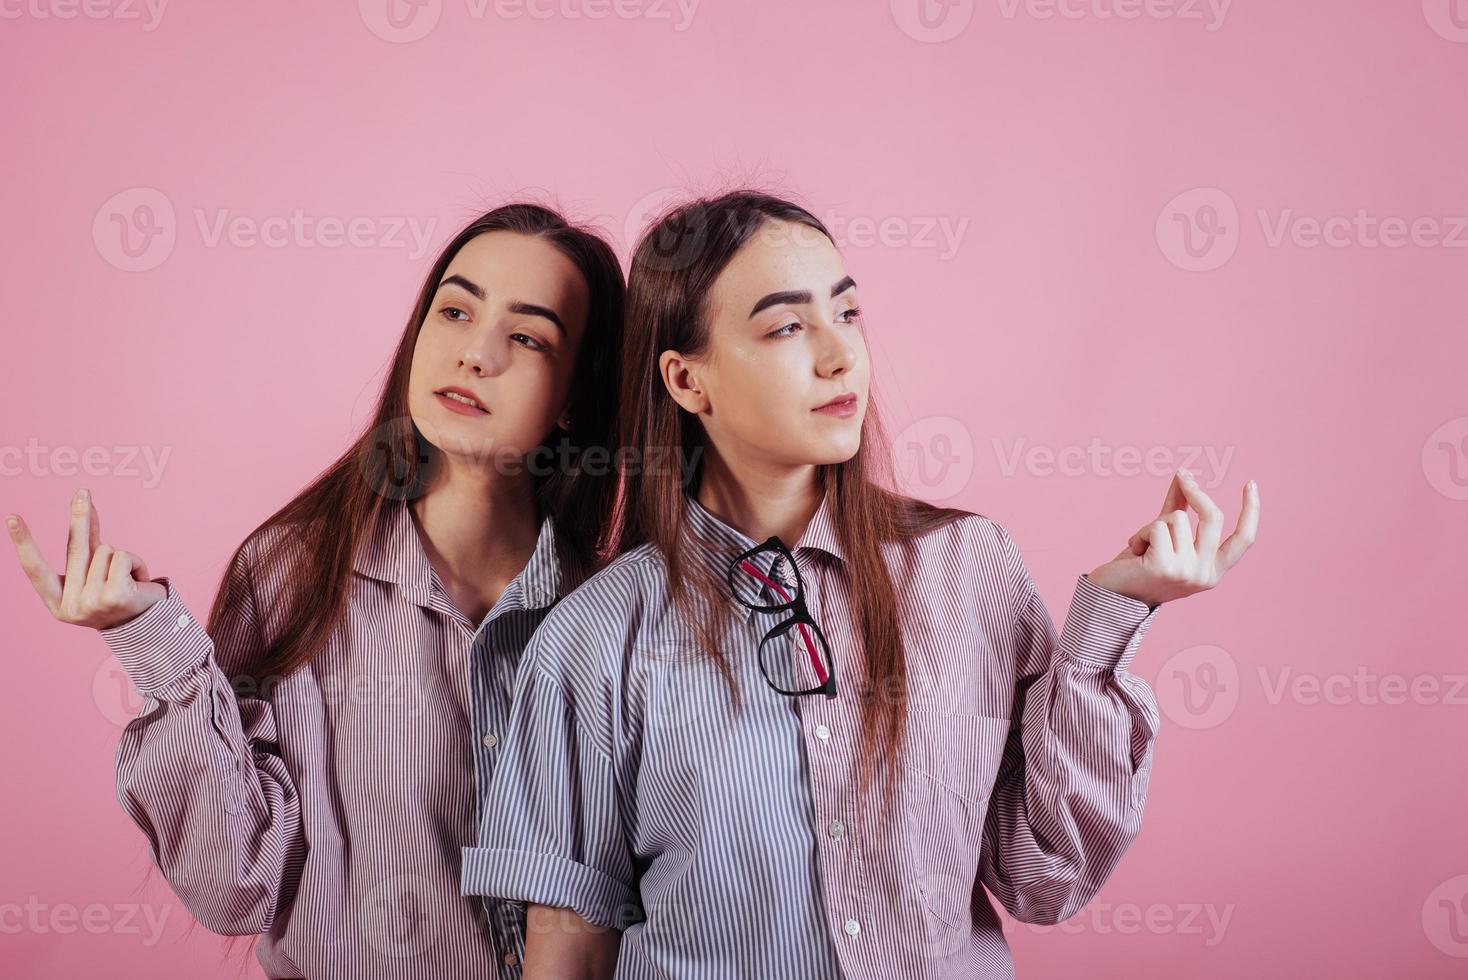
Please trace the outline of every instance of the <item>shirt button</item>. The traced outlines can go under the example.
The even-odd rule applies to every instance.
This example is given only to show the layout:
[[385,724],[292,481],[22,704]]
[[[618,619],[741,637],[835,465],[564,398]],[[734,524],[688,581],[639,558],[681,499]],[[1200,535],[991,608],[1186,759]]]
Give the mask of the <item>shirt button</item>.
[[823,741],[829,740],[831,733],[829,728],[825,724],[820,724],[814,730],[817,737]]
[[175,626],[175,631],[186,627],[189,621],[188,613],[180,613]]
[[486,747],[493,747],[497,744],[498,740],[497,736],[493,733],[488,733],[483,736],[482,741]]
[[856,936],[860,931],[860,926],[856,919],[847,919],[844,925],[844,929],[847,934],[851,936]]
[[843,834],[845,829],[843,823],[839,820],[834,820],[829,824],[828,831],[829,835],[834,838],[840,838]]
[[504,955],[503,960],[504,963],[509,966],[515,966],[518,962],[518,956],[513,952],[509,952]]

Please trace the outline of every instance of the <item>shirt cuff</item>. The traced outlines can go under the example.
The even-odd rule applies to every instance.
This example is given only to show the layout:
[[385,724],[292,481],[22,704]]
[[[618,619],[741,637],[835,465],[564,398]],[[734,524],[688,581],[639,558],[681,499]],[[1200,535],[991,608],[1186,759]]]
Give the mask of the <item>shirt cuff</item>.
[[1060,641],[1061,653],[1074,664],[1104,670],[1125,670],[1130,664],[1141,641],[1162,604],[1150,607],[1145,602],[1111,591],[1094,583],[1084,574],[1080,574]]
[[136,617],[118,626],[98,631],[140,694],[156,697],[170,685],[190,673],[207,659],[212,649],[212,641],[203,627],[188,612],[167,576],[151,580],[166,587],[167,595]]
[[464,847],[462,851],[461,892],[465,895],[476,895],[572,910],[593,925],[621,930],[641,918],[635,892],[625,884],[592,867],[549,854],[494,848]]

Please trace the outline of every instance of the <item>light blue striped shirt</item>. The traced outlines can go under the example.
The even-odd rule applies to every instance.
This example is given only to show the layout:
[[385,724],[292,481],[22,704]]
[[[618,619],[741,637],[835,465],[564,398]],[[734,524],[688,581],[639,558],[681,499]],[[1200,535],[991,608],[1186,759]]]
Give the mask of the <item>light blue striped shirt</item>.
[[[830,640],[837,663],[838,698],[782,696],[766,684],[757,664],[758,640],[786,614],[752,611],[738,603],[722,645],[745,701],[736,715],[725,684],[669,601],[666,564],[652,544],[625,553],[554,607],[525,649],[511,718],[482,814],[478,846],[464,849],[464,891],[573,910],[589,921],[622,929],[617,978],[788,978],[1011,977],[1013,964],[986,887],[1018,918],[1051,923],[1073,914],[1098,891],[1139,829],[1157,722],[1156,702],[1146,682],[1125,670],[1156,611],[1080,577],[1064,633],[1058,636],[1008,535],[997,522],[971,514],[914,540],[883,546],[898,594],[909,607],[904,636],[908,659],[907,754],[898,771],[896,806],[884,820],[877,788],[858,798],[852,781],[860,739],[859,665],[844,555],[824,502],[794,548],[811,612]],[[688,526],[711,542],[689,553],[721,581],[730,558],[757,543],[687,497]]]

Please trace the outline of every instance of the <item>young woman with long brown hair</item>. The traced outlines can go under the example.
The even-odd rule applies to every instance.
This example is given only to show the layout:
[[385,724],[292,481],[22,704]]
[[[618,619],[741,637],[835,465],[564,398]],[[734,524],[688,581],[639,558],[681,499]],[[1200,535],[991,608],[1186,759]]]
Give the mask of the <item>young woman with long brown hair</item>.
[[150,579],[141,557],[102,543],[98,513],[84,490],[74,498],[64,577],[48,568],[24,522],[12,515],[6,522],[30,580],[58,620],[99,629],[146,701],[125,732],[117,755],[118,794],[178,897],[207,929],[230,935],[263,935],[256,954],[269,977],[420,978],[519,976],[524,916],[514,909],[461,896],[460,849],[473,839],[476,805],[494,765],[520,652],[547,609],[603,556],[615,490],[610,467],[591,458],[613,447],[624,289],[620,263],[603,239],[542,206],[513,203],[487,212],[457,234],[431,266],[393,359],[368,431],[305,490],[260,525],[234,554],[205,628],[190,617],[167,578]]
[[[672,470],[630,474],[620,556],[550,612],[527,648],[503,754],[463,873],[467,891],[531,903],[525,976],[629,978],[779,977],[783,980],[1010,977],[1014,968],[986,887],[1020,920],[1053,923],[1079,910],[1105,881],[1140,828],[1158,718],[1151,688],[1127,668],[1160,603],[1212,587],[1253,540],[1259,503],[1250,483],[1237,531],[1220,543],[1222,515],[1194,481],[1181,474],[1168,489],[1160,517],[1142,527],[1116,557],[1079,576],[1065,629],[1058,636],[1017,549],[1001,524],[981,515],[933,507],[891,491],[888,456],[868,400],[870,365],[854,283],[824,226],[802,207],[755,192],[686,203],[663,218],[638,245],[628,277],[623,444],[703,457],[689,487]],[[1185,507],[1201,514],[1194,533]]]

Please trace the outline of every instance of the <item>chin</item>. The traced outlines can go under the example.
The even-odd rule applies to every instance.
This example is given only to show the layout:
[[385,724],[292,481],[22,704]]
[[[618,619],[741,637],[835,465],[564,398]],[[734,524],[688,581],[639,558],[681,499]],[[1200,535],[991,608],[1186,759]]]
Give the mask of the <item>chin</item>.
[[859,451],[861,443],[859,436],[855,436],[849,440],[845,440],[826,442],[816,447],[812,447],[810,462],[816,465],[837,465],[851,460]]
[[414,419],[425,440],[446,455],[483,460],[491,459],[496,450],[498,439],[482,424],[475,425],[476,420],[452,416],[446,419],[436,419],[425,423],[424,419]]

